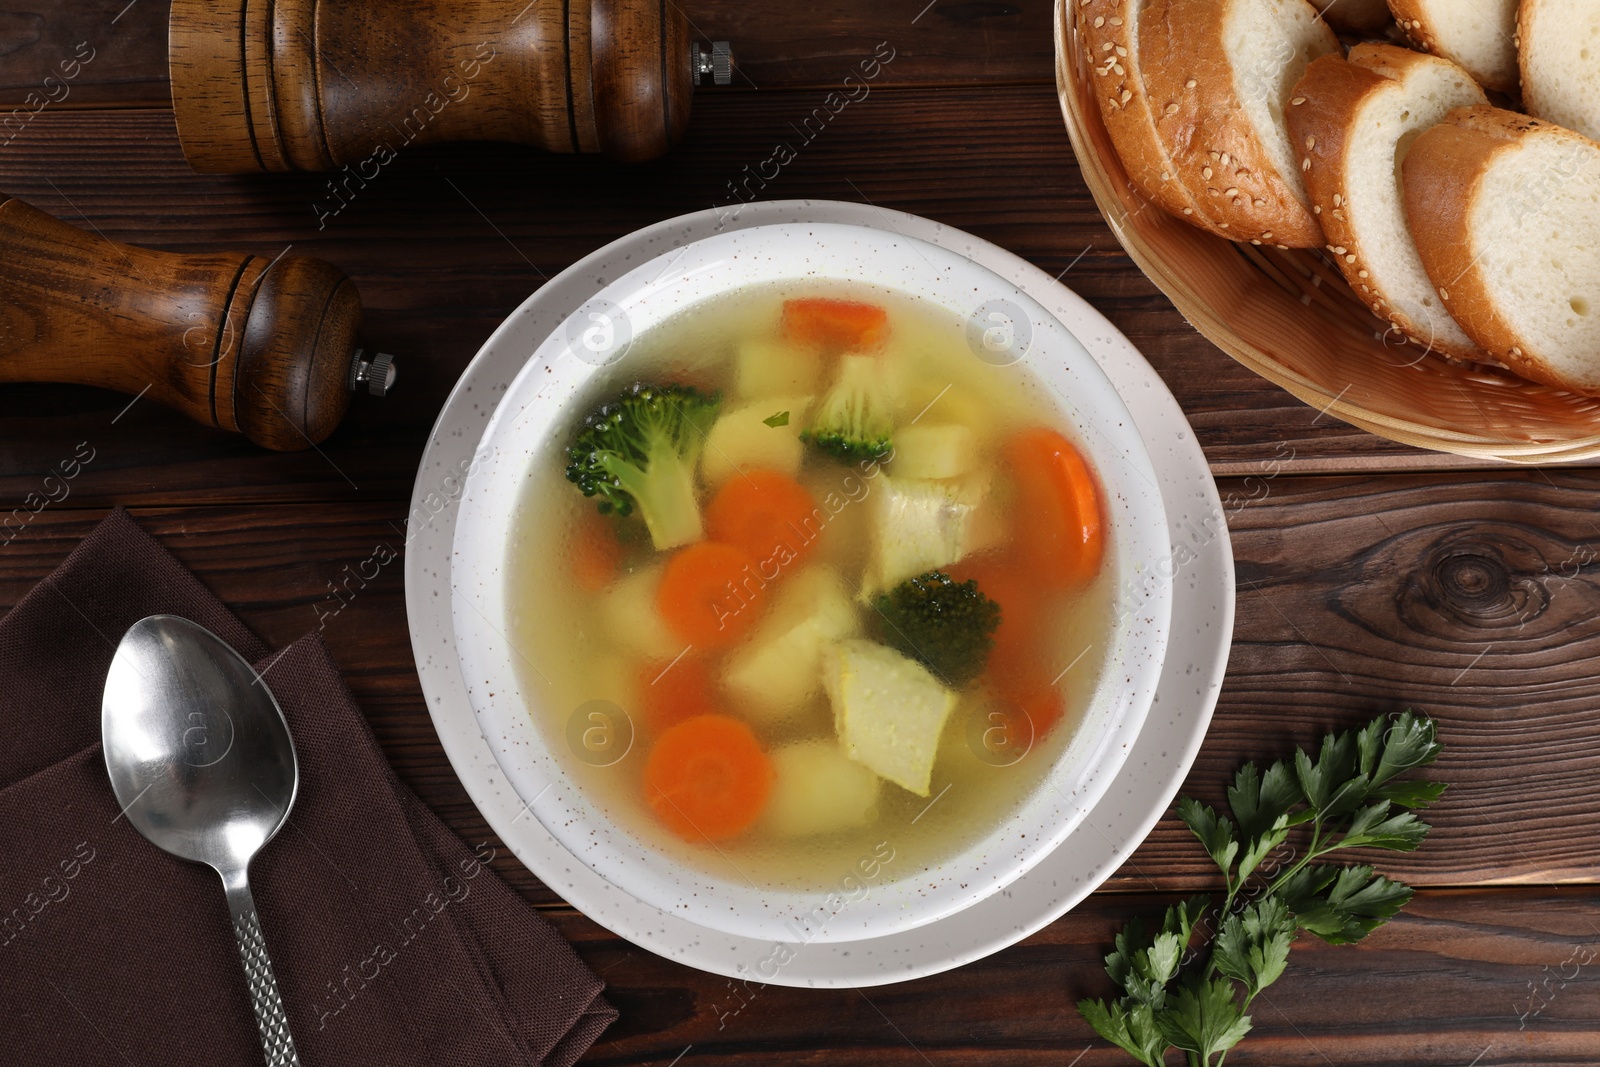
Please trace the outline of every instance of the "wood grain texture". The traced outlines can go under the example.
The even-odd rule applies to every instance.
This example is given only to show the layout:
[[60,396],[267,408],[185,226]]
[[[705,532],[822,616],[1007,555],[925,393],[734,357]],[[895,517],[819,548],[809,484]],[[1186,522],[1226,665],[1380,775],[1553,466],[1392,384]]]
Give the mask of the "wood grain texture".
[[[1054,75],[1049,3],[1042,0],[920,0],[881,7],[848,0],[828,0],[802,5],[759,5],[716,0],[671,5],[683,11],[695,40],[730,39],[739,67],[733,83],[740,90],[836,86],[850,57],[870,53],[879,42],[890,41],[900,54],[882,81],[887,85],[1049,83]],[[0,11],[0,106],[17,107],[49,77],[61,75],[57,65],[86,40],[99,50],[96,59],[78,74],[62,107],[166,106],[169,102],[166,32],[170,0],[137,0],[116,24],[112,20],[129,0],[76,0],[53,2],[10,0]]]
[[[266,499],[361,499],[357,492],[406,496],[425,435],[450,387],[483,340],[541,280],[604,243],[660,218],[731,202],[781,140],[798,148],[796,159],[755,192],[764,198],[822,197],[862,201],[922,214],[965,229],[1023,255],[1085,296],[1138,345],[1180,399],[1218,473],[1249,474],[1266,452],[1306,470],[1429,468],[1467,462],[1391,444],[1307,407],[1217,352],[1193,331],[1121,251],[1079,182],[1051,92],[1044,86],[874,93],[841,109],[808,143],[795,130],[826,98],[816,91],[705,96],[679,151],[634,170],[586,157],[555,157],[513,147],[484,146],[408,151],[367,183],[304,175],[243,178],[197,176],[184,163],[168,112],[46,112],[0,155],[0,186],[78,225],[96,227],[110,239],[192,253],[238,248],[272,258],[288,249],[330,261],[352,277],[366,302],[365,340],[396,355],[403,383],[389,399],[357,398],[352,415],[316,457],[275,456],[166,422],[155,406],[139,406],[110,427],[124,401],[79,390],[0,389],[0,410],[18,429],[0,442],[0,490],[26,491],[26,472],[48,468],[62,449],[92,433],[106,441],[117,465],[84,475],[84,499],[153,503]],[[103,473],[136,465],[138,480]],[[848,68],[872,55],[848,56]]]
[[[1078,998],[1111,994],[1100,962],[1121,922],[1160,911],[1170,897],[1098,894],[1058,922],[1000,954],[940,976],[876,989],[813,991],[743,983],[689,971],[619,941],[578,914],[562,909],[548,913],[594,969],[605,975],[623,1016],[583,1061],[598,1065],[844,1064],[1123,1067],[1132,1061],[1097,1038],[1072,1008]],[[1359,1067],[1505,1067],[1528,1064],[1593,1064],[1600,1053],[1600,1015],[1596,971],[1600,940],[1592,919],[1600,894],[1587,888],[1523,893],[1516,911],[1507,913],[1502,892],[1424,891],[1399,918],[1358,946],[1336,948],[1301,939],[1284,977],[1253,1005],[1254,1030],[1227,1060],[1253,1067],[1311,1064]]]

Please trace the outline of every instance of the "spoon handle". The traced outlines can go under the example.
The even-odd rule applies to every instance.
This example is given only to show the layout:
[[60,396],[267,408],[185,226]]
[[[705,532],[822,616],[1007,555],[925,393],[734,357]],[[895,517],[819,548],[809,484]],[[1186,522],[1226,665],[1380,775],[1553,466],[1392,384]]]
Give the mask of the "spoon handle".
[[267,1067],[301,1067],[299,1061],[247,881],[243,877],[227,881],[226,894],[266,1058]]

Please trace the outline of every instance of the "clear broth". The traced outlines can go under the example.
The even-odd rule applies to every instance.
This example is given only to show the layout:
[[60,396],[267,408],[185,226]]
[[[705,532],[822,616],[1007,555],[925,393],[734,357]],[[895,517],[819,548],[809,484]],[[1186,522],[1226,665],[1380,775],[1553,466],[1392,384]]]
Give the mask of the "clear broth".
[[[1013,763],[984,747],[988,705],[980,690],[966,692],[942,734],[929,798],[883,782],[874,823],[815,838],[775,839],[756,831],[715,845],[686,843],[658,825],[643,798],[642,772],[650,739],[638,729],[637,660],[618,649],[601,620],[596,595],[577,586],[567,555],[573,525],[596,505],[564,479],[565,445],[581,415],[636,380],[687,382],[734,397],[734,352],[743,339],[775,337],[784,299],[820,295],[875,302],[889,309],[891,334],[885,357],[908,361],[907,385],[898,419],[962,422],[978,433],[982,464],[993,464],[995,443],[1009,431],[1042,424],[1073,436],[1048,392],[1021,364],[1002,367],[983,361],[967,346],[966,324],[947,310],[906,294],[858,285],[832,287],[811,283],[757,286],[692,307],[636,338],[627,355],[601,373],[568,412],[568,426],[526,479],[509,554],[511,638],[519,652],[522,689],[542,711],[541,726],[573,778],[610,818],[650,845],[718,879],[758,886],[827,891],[866,875],[879,882],[915,877],[976,843],[1014,815],[1070,741],[1103,671],[1112,624],[1110,559],[1090,587],[1065,597],[1050,617],[1060,661],[1052,665],[1065,709],[1061,720]],[[799,477],[819,501],[834,491],[848,501],[826,526],[816,557],[858,584],[870,547],[864,502],[873,487],[860,472],[808,449]],[[582,730],[593,724],[634,735],[626,754],[605,766],[577,750]],[[659,558],[636,517],[625,522],[623,574]],[[835,735],[826,695],[809,712],[810,731],[761,737],[764,744]],[[613,706],[629,721],[592,720],[588,712]]]

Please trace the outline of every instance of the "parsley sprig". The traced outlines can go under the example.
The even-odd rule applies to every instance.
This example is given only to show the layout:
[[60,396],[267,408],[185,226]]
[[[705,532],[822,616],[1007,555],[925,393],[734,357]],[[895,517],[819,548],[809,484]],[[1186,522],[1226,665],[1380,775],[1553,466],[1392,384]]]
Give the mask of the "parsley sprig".
[[[1304,749],[1260,772],[1253,762],[1242,765],[1226,794],[1232,818],[1185,796],[1176,811],[1222,872],[1225,892],[1214,937],[1191,953],[1190,944],[1210,916],[1210,897],[1200,895],[1168,908],[1158,926],[1131,920],[1116,937],[1114,950],[1105,959],[1107,973],[1124,995],[1110,1002],[1083,999],[1078,1010],[1099,1034],[1148,1067],[1164,1067],[1169,1048],[1182,1050],[1188,1067],[1222,1067],[1226,1053],[1252,1029],[1248,1011],[1254,998],[1282,975],[1299,929],[1332,944],[1356,943],[1397,913],[1412,896],[1412,888],[1380,875],[1369,865],[1348,866],[1318,862],[1336,851],[1361,847],[1410,852],[1419,846],[1430,828],[1413,813],[1433,803],[1447,788],[1443,783],[1398,780],[1405,773],[1432,763],[1441,750],[1433,720],[1408,711],[1393,719],[1380,716],[1360,730],[1326,735],[1315,758]],[[1279,864],[1274,860],[1293,834],[1304,843]]]

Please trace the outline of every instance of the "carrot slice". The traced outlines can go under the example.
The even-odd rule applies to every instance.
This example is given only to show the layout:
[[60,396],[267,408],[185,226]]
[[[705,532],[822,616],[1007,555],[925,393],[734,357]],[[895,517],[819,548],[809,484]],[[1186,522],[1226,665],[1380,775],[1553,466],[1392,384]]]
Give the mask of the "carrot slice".
[[1001,606],[1001,619],[994,635],[994,646],[989,660],[991,675],[1002,665],[1022,664],[1034,658],[1037,628],[1044,608],[1042,593],[1029,568],[1013,552],[995,555],[987,554],[967,558],[947,571],[956,582],[976,581],[980,591]]
[[815,502],[810,492],[788,475],[772,470],[758,470],[730,478],[707,506],[704,517],[709,538],[739,546],[751,554],[770,574],[775,566],[784,567],[809,557],[814,550],[825,521],[818,517]]
[[573,576],[580,588],[589,592],[596,592],[606,587],[616,578],[621,556],[621,545],[617,537],[613,523],[597,513],[592,507],[583,507],[579,518],[570,529],[568,543],[568,558]]
[[641,667],[638,676],[638,688],[643,721],[652,731],[659,732],[692,718],[717,711],[720,705],[705,661],[697,656],[686,655],[675,661],[650,662]]
[[666,730],[652,748],[643,771],[647,800],[654,813],[670,831],[689,841],[726,839],[745,831],[760,817],[770,795],[774,774],[771,762],[748,725],[729,716],[712,714],[693,717]]
[[1020,555],[1033,570],[1034,580],[1056,589],[1075,588],[1089,583],[1099,572],[1104,554],[1104,536],[1098,489],[1094,475],[1077,449],[1062,435],[1044,427],[1019,432],[1007,444],[1003,452],[1018,495],[1013,511],[1018,519],[1013,541]]
[[784,338],[796,343],[815,345],[828,349],[864,352],[880,348],[887,338],[888,328],[887,310],[879,306],[853,301],[815,297],[785,300],[783,307],[782,323]]
[[702,541],[681,549],[667,562],[657,592],[657,608],[675,637],[698,648],[722,648],[738,640],[755,622],[765,601],[765,589],[750,553],[734,545],[716,541]]

